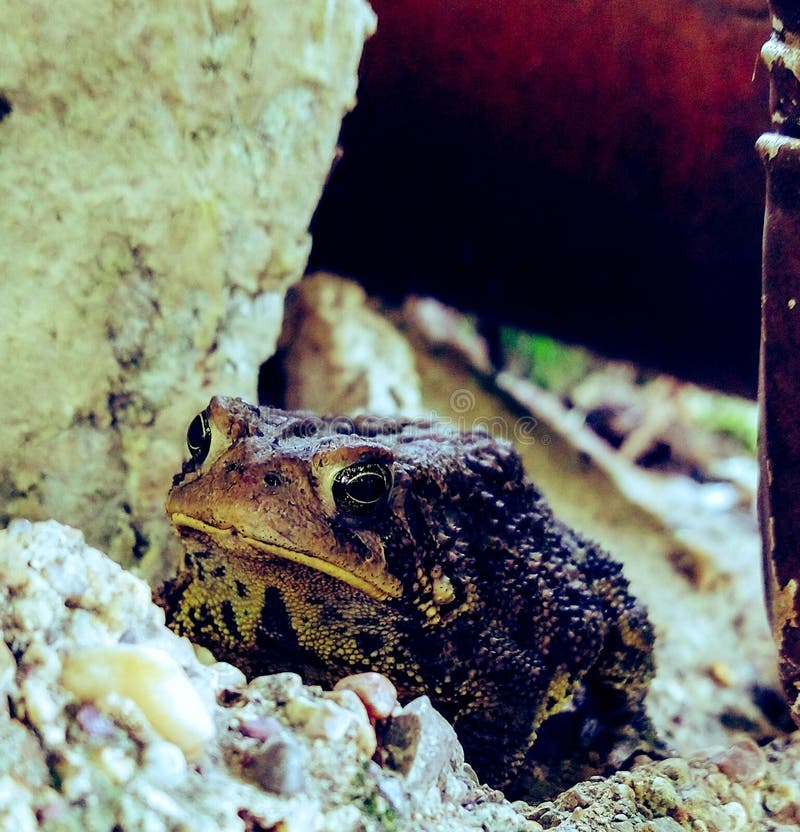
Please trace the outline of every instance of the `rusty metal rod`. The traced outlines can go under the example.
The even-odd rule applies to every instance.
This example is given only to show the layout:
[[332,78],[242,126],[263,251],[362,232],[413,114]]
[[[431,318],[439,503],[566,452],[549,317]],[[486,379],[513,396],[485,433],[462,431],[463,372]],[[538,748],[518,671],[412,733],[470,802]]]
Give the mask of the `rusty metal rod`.
[[773,635],[779,650],[779,671],[783,690],[795,721],[800,724],[800,490],[800,2],[773,0],[770,5],[774,32],[762,49],[762,57],[770,73],[770,107],[772,131],[761,136],[756,145],[765,167],[767,180],[762,273],[762,315],[759,396],[761,406],[760,451],[761,473],[759,508],[767,605]]

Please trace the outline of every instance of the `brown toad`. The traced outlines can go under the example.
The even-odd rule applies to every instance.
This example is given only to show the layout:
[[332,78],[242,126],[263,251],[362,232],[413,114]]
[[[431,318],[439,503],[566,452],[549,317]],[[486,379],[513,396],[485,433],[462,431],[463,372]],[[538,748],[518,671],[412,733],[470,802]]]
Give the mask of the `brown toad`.
[[647,724],[642,703],[653,668],[653,633],[643,608],[631,596],[618,563],[555,519],[510,446],[479,431],[462,433],[444,423],[359,417],[320,418],[217,397],[190,425],[187,438],[191,457],[174,481],[166,508],[186,544],[186,555],[176,577],[159,592],[171,626],[251,674],[296,670],[309,683],[331,684],[344,675],[369,669],[387,674],[406,698],[425,693],[454,724],[470,761],[482,777],[496,786],[512,785],[545,720],[557,712],[585,711],[591,718],[562,723],[533,749],[529,766],[546,756],[559,761],[569,745],[600,735],[599,725],[619,748]]

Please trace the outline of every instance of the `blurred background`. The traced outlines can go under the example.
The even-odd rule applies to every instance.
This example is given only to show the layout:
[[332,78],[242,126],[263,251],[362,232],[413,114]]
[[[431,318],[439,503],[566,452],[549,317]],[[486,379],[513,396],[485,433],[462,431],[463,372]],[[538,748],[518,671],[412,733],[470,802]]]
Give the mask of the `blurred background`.
[[371,291],[394,301],[410,292],[431,294],[495,322],[511,323],[588,345],[607,353],[735,392],[754,395],[757,369],[763,174],[752,144],[767,125],[768,79],[757,58],[770,29],[766,3],[749,0],[555,0],[371,0],[380,23],[363,56],[358,108],[345,120],[341,138],[343,156],[333,172],[313,223],[314,245],[309,270],[325,268],[356,277]]

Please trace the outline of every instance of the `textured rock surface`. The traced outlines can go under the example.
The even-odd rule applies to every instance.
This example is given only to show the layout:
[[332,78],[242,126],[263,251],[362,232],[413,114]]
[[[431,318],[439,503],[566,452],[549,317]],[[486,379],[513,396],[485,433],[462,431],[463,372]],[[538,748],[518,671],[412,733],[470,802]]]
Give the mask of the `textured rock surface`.
[[414,356],[408,342],[384,315],[371,306],[364,290],[354,281],[318,272],[293,287],[287,299],[286,315],[275,360],[277,376],[263,380],[281,389],[263,391],[269,401],[289,409],[310,409],[318,412],[369,413],[388,415],[418,416],[422,414],[422,403]]
[[[229,664],[200,665],[189,644],[163,627],[163,612],[151,604],[148,586],[87,545],[79,532],[55,523],[16,521],[0,534],[0,746],[0,831],[95,832],[113,829],[157,831],[186,829],[202,832],[325,832],[512,829],[533,832],[542,828],[495,792],[478,786],[450,727],[423,701],[397,710],[393,737],[407,749],[404,771],[380,767],[369,758],[376,745],[375,730],[360,699],[349,691],[324,692],[306,686],[292,673],[256,678],[246,685],[243,675]],[[77,692],[67,682],[76,662],[112,651],[130,657],[136,681],[118,669],[103,690]],[[190,752],[170,738],[170,725],[180,721],[185,735],[195,724],[202,745]],[[154,687],[165,692],[156,698],[141,695]],[[205,729],[209,717],[216,730],[212,738]],[[97,676],[106,668],[100,666],[86,673]],[[415,780],[425,771],[424,789]],[[408,721],[414,733],[404,737]]]
[[[372,832],[497,830],[583,832],[668,832],[683,829],[693,832],[796,829],[800,821],[800,734],[775,741],[763,749],[750,740],[689,758],[650,762],[645,758],[631,770],[581,783],[538,806],[505,802],[500,794],[479,786],[450,727],[425,699],[413,700],[374,727],[358,697],[346,690],[327,692],[307,687],[292,672],[258,678],[246,684],[241,672],[227,664],[200,665],[188,643],[167,630],[145,584],[84,543],[81,533],[53,522],[16,521],[0,534],[0,828],[4,832],[96,832],[113,828],[157,831],[190,828],[199,832],[278,830],[285,832]],[[110,651],[131,658],[131,673],[117,672],[101,688],[76,692],[69,682],[76,663]],[[195,731],[198,747],[177,744],[172,723],[180,723],[181,739]],[[146,692],[168,689],[180,695],[146,696]],[[85,674],[102,675],[102,665]]]
[[258,366],[273,351],[280,327],[283,292],[303,271],[310,243],[307,227],[332,161],[342,113],[354,103],[357,66],[363,42],[374,26],[374,16],[363,0],[287,4],[228,0],[173,5],[122,0],[107,14],[85,2],[48,4],[11,0],[4,5],[0,49],[0,132],[2,211],[0,218],[0,269],[5,293],[0,310],[0,351],[5,369],[0,384],[5,416],[0,427],[0,499],[8,516],[55,517],[76,524],[120,561],[149,550],[155,560],[168,534],[161,509],[165,484],[179,463],[185,423],[213,392],[255,396]]

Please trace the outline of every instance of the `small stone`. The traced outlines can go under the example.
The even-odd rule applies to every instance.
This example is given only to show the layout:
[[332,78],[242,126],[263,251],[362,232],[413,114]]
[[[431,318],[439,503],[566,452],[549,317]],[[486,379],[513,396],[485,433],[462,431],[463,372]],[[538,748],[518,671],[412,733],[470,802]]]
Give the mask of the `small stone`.
[[[275,832],[319,832],[323,826],[323,819],[317,807],[311,803],[304,803],[293,807],[290,813],[277,823],[269,828]],[[266,827],[256,827],[263,830]]]
[[800,804],[800,794],[798,794],[798,787],[792,782],[788,780],[784,780],[773,784],[764,793],[763,803],[768,812],[774,815],[781,813],[788,807],[796,804]]
[[76,715],[76,721],[80,727],[87,735],[102,739],[107,739],[114,735],[116,727],[113,721],[103,714],[92,704],[86,704],[80,707]]
[[665,816],[666,817],[659,817],[645,823],[641,828],[642,832],[682,832],[682,826],[673,819]]
[[408,789],[422,788],[426,789],[437,783],[445,768],[452,761],[459,765],[463,760],[463,751],[452,727],[432,706],[427,696],[422,696],[413,700],[387,722],[387,728],[382,737],[381,750],[385,766],[394,769],[404,776]]
[[170,742],[162,740],[157,740],[148,744],[142,751],[142,764],[151,770],[152,779],[165,788],[171,788],[179,785],[185,780],[188,768],[185,756],[177,746]]
[[364,705],[371,720],[384,719],[389,717],[397,704],[397,690],[391,681],[381,674],[373,672],[365,672],[345,677],[338,681],[334,687],[334,691],[345,689],[354,691]]
[[730,818],[731,824],[731,829],[734,832],[748,828],[749,822],[747,812],[742,804],[735,802],[729,802],[722,807],[726,815]]
[[559,808],[571,812],[578,808],[584,808],[590,805],[593,799],[592,794],[580,784],[571,788],[560,795],[557,801]]
[[707,818],[710,828],[718,832],[733,832],[733,821],[721,806],[712,805],[708,807],[707,814]]
[[239,728],[240,733],[244,736],[264,741],[270,741],[284,732],[283,727],[279,720],[269,714],[252,719],[244,720],[240,723]]
[[309,737],[324,739],[330,742],[340,742],[351,731],[355,734],[359,747],[370,756],[374,753],[376,745],[373,731],[366,716],[366,712],[360,704],[359,700],[353,696],[361,710],[360,715],[349,708],[344,707],[329,699],[310,700],[305,698],[294,699],[286,704],[284,714],[294,724],[300,726]]
[[684,759],[675,757],[664,760],[659,766],[658,771],[678,784],[686,782],[690,776],[690,770],[689,765]]
[[714,661],[708,668],[708,674],[715,683],[721,687],[728,688],[732,686],[735,682],[730,668],[724,661]]
[[332,808],[327,814],[325,828],[342,832],[357,832],[365,828],[361,820],[361,813],[357,806],[351,804]]
[[116,644],[104,647],[85,648],[66,657],[63,664],[62,683],[76,698],[94,702],[111,692],[134,701],[154,730],[167,740],[176,744],[189,757],[199,754],[215,733],[213,722],[202,700],[179,665],[165,651],[143,645]]
[[262,746],[251,752],[251,758],[243,769],[243,773],[251,780],[267,791],[281,795],[295,794],[304,790],[306,779],[306,768],[307,758],[305,750],[289,734]]
[[745,738],[711,757],[710,761],[716,764],[720,771],[734,782],[752,784],[763,778],[766,771],[766,759],[763,751],[751,738]]
[[612,832],[634,832],[634,827],[631,821],[625,818],[621,820],[616,819],[612,822],[611,827]]
[[246,678],[243,672],[234,666],[225,662],[215,662],[208,667],[214,690],[218,692],[224,690],[237,690],[246,686]]
[[731,782],[727,775],[721,772],[711,771],[706,778],[706,783],[717,795],[723,801],[727,799],[730,792]]
[[21,691],[25,710],[28,720],[42,734],[47,736],[49,741],[56,742],[63,738],[63,727],[57,723],[57,717],[60,712],[60,706],[53,698],[53,694],[45,683],[37,677],[29,677],[22,682]]
[[677,792],[671,780],[661,776],[655,776],[650,785],[650,793],[653,799],[660,808],[667,809],[671,809],[678,805],[679,800]]
[[109,746],[101,750],[98,756],[98,760],[101,768],[112,782],[120,785],[126,783],[131,780],[135,773],[137,768],[135,759],[131,758],[123,749]]
[[331,691],[324,695],[332,700],[353,714],[357,727],[356,739],[358,747],[366,756],[371,757],[375,753],[377,746],[377,739],[373,724],[369,717],[367,710],[363,702],[353,690],[345,689]]
[[621,801],[635,801],[635,792],[628,784],[616,782],[611,788],[611,793],[616,800]]
[[289,702],[300,696],[303,688],[303,683],[299,674],[288,671],[269,675],[254,677],[247,686],[247,691],[253,696],[261,696],[265,699],[274,701],[278,703]]
[[16,660],[13,654],[4,641],[0,643],[0,693],[6,693],[9,691],[17,670]]

